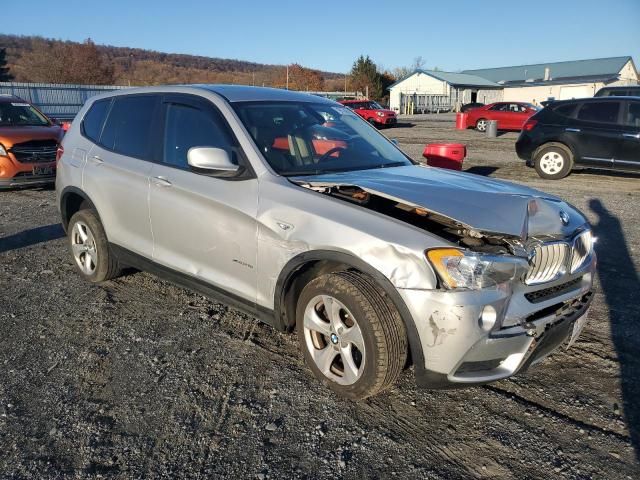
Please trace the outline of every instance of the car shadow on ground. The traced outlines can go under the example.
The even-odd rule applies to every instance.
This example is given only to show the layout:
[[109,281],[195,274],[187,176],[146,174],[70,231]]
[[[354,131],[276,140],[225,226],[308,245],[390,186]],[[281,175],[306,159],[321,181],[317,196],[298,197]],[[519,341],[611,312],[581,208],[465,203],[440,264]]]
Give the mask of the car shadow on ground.
[[629,178],[633,178],[640,179],[640,172],[622,171],[619,170],[615,171],[614,170],[598,169],[596,167],[592,168],[585,168],[577,169],[571,172],[571,175],[605,175],[609,177]]
[[620,367],[620,381],[622,393],[624,414],[636,456],[640,461],[640,377],[640,326],[637,303],[633,299],[640,291],[640,280],[631,255],[620,220],[614,215],[597,198],[589,201],[589,209],[598,216],[598,221],[593,226],[594,233],[597,238],[596,251],[598,258],[598,272],[601,288],[609,309],[611,334]]
[[9,236],[0,238],[0,253],[30,246],[39,243],[58,239],[64,237],[65,234],[61,224],[52,224],[45,226],[37,227],[32,229],[23,231]]
[[463,171],[466,173],[470,173],[478,175],[487,176],[489,176],[495,172],[499,169],[499,167],[489,166],[473,166]]

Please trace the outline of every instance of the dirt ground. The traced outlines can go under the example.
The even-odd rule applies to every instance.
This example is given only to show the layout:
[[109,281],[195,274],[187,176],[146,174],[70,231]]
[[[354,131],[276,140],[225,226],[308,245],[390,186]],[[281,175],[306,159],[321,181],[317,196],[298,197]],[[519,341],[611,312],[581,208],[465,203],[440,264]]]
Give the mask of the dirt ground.
[[405,118],[399,127],[383,131],[418,159],[426,142],[459,141],[469,146],[465,170],[518,182],[558,194],[586,213],[598,236],[599,276],[589,323],[575,347],[559,352],[523,376],[482,387],[450,391],[428,391],[415,388],[412,371],[405,372],[397,388],[361,403],[340,400],[314,380],[302,361],[294,335],[281,334],[240,313],[141,272],[96,287],[85,282],[75,273],[59,221],[52,189],[0,192],[0,478],[324,478],[458,478],[625,479],[640,478],[640,308],[637,300],[640,293],[640,176],[583,171],[557,182],[543,181],[514,154],[515,133],[489,139],[474,131],[456,132],[450,115]]

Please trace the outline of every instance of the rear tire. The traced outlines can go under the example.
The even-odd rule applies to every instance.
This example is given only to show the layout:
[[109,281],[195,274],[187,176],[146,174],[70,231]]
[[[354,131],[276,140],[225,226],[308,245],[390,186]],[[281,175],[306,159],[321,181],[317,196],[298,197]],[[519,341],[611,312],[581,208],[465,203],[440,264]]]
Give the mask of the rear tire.
[[485,132],[487,128],[487,120],[483,118],[481,118],[477,120],[476,125],[476,130],[480,132]]
[[571,152],[565,147],[558,145],[550,145],[541,147],[536,153],[534,159],[534,167],[539,176],[544,179],[556,180],[564,178],[571,172],[573,161]]
[[87,280],[93,283],[98,283],[118,277],[122,274],[121,266],[109,246],[107,238],[97,213],[91,209],[78,210],[71,218],[68,227],[68,237],[69,247],[79,273]]
[[317,379],[340,396],[353,400],[359,400],[376,394],[395,384],[406,362],[407,356],[407,338],[405,326],[397,310],[385,293],[369,278],[357,272],[338,272],[319,276],[310,281],[303,289],[297,302],[296,317],[298,338],[306,363]]

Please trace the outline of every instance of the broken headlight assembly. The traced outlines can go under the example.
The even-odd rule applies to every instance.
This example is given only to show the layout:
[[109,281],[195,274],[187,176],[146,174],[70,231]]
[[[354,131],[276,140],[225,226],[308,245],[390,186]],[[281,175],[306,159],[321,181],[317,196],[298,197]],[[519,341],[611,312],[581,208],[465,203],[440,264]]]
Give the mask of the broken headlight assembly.
[[508,282],[525,274],[528,269],[528,262],[524,259],[512,256],[486,254],[452,248],[439,248],[426,251],[426,256],[436,271],[444,287],[448,289],[469,289],[474,290],[491,287]]

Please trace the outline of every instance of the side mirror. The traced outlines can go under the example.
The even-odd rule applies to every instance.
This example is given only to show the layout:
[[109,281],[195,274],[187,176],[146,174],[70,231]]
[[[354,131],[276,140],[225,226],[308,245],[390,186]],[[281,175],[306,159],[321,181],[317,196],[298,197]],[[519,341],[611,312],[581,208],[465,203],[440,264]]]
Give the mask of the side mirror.
[[194,147],[189,149],[187,156],[188,164],[195,169],[211,171],[211,173],[225,173],[229,174],[236,173],[240,170],[240,166],[232,162],[229,153],[223,149],[211,147]]
[[393,138],[389,141],[395,145],[398,146],[399,143],[397,139],[395,138]]

